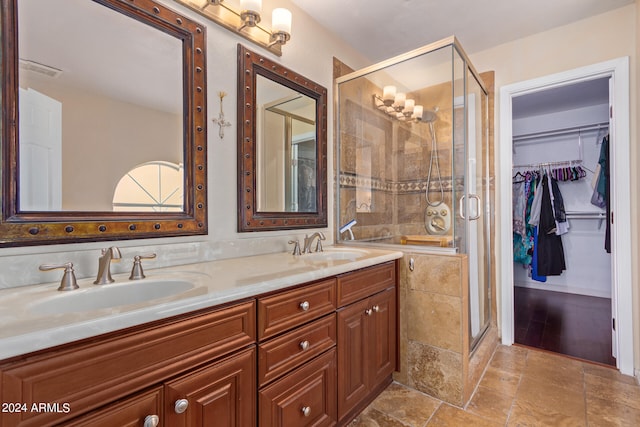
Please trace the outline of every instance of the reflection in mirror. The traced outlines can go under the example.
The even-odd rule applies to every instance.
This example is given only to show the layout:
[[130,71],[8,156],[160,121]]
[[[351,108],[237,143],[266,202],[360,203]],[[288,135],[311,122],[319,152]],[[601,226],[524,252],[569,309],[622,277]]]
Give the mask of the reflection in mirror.
[[238,44],[238,117],[241,124],[238,128],[238,228],[240,232],[286,229],[327,227],[326,185],[327,176],[326,105],[327,92],[325,88],[286,68]]
[[257,211],[262,212],[316,212],[316,130],[315,126],[316,114],[315,100],[305,95],[258,75],[256,91],[257,126],[261,131],[257,133],[256,149],[257,165]]
[[183,191],[184,171],[182,165],[163,161],[152,161],[137,166],[120,179],[116,187],[113,199],[113,211],[179,212],[183,211]]
[[[2,32],[2,217],[0,223],[0,245],[11,246],[73,242],[87,240],[111,240],[201,234],[206,234],[206,112],[205,27],[151,0],[55,0],[0,0]],[[125,194],[122,186],[115,192],[121,178],[142,176],[130,172],[139,165],[175,165],[157,173],[130,187],[135,194]],[[154,200],[144,200],[140,192],[147,192]]]
[[[33,0],[19,0],[18,5],[19,101],[20,132],[19,153],[20,164],[19,211],[109,211],[118,180],[135,165],[154,160],[183,163],[182,140],[183,117],[181,40],[92,1],[80,0],[49,1]],[[124,210],[139,211],[135,205],[130,205]]]

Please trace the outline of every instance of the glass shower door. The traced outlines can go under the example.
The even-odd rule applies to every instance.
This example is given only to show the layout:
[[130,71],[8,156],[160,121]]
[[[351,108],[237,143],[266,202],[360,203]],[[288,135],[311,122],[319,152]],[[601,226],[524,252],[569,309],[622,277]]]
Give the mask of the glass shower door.
[[468,343],[471,351],[489,325],[491,316],[490,291],[490,240],[489,227],[490,207],[489,203],[488,122],[488,96],[463,58],[456,50],[454,54],[453,76],[454,80],[453,136],[454,140],[454,164],[456,231],[459,252],[467,255],[468,275],[468,286],[465,290],[468,303]]
[[469,343],[471,350],[482,336],[489,324],[491,316],[490,295],[490,236],[489,231],[490,205],[489,201],[488,116],[488,97],[472,73],[467,69],[466,88],[466,130],[467,134],[466,155],[466,176],[464,200],[462,207],[462,214],[466,222],[467,236],[467,252],[469,259]]

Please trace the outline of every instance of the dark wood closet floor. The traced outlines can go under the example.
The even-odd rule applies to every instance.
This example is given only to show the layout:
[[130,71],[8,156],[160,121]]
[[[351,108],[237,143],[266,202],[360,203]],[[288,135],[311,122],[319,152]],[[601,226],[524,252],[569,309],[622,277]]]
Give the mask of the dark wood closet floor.
[[604,364],[615,366],[616,362],[611,353],[612,341],[610,325],[611,321],[611,299],[519,287],[514,287],[514,296],[515,342],[521,344]]

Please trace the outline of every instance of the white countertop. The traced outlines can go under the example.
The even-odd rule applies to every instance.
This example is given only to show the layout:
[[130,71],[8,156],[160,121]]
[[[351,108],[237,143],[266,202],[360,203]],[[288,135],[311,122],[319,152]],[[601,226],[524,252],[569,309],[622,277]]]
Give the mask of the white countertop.
[[[93,278],[77,280],[80,290],[57,292],[59,282],[0,290],[0,360],[117,330],[246,298],[393,260],[401,257],[403,252],[358,247],[333,246],[326,248],[324,253],[294,256],[289,253],[278,253],[213,261],[152,270],[146,265],[145,273],[147,278],[140,281],[129,281],[128,274],[114,275],[115,283],[106,285],[93,285]],[[140,299],[135,290],[155,285],[161,290],[172,286],[170,282],[188,285],[189,289],[160,298]],[[111,307],[108,301],[116,293],[127,295],[131,291],[131,301],[141,301]],[[83,304],[87,302],[98,308],[84,309]]]

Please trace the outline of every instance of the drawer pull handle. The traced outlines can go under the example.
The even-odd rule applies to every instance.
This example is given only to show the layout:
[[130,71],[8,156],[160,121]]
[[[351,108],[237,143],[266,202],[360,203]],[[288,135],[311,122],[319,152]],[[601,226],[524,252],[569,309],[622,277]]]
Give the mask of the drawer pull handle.
[[303,351],[307,350],[310,346],[310,344],[308,340],[307,340],[300,342],[299,346]]
[[143,427],[157,427],[159,424],[159,417],[156,415],[149,415],[145,417]]
[[184,413],[187,409],[189,405],[189,403],[187,399],[180,399],[175,402],[175,412],[179,414]]
[[374,312],[378,313],[380,310],[379,306],[378,305],[374,305],[372,308]]
[[372,309],[366,309],[365,311],[365,315],[370,316],[372,315],[373,311]]
[[311,408],[307,406],[305,406],[301,408],[301,411],[305,417],[309,417],[311,413]]
[[302,311],[308,311],[310,307],[310,305],[308,301],[305,301],[301,303],[300,302],[299,306]]

